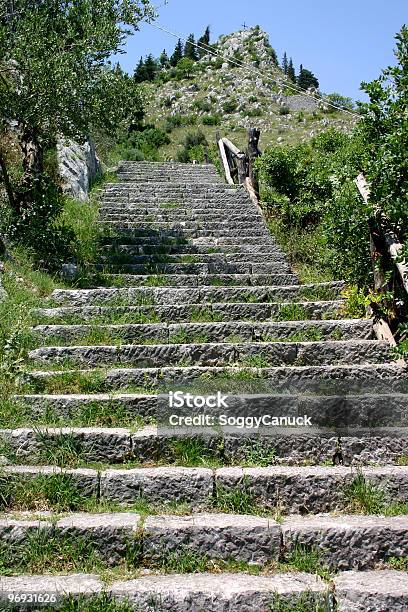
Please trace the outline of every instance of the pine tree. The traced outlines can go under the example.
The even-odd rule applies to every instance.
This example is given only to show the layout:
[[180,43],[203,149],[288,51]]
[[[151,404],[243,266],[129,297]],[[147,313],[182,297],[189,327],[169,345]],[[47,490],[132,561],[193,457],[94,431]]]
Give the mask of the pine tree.
[[203,35],[199,38],[198,43],[200,46],[200,48],[198,48],[198,54],[200,58],[204,56],[206,54],[206,50],[208,47],[210,43],[210,26],[207,26],[207,27]]
[[177,43],[173,54],[170,59],[170,63],[173,67],[177,66],[178,61],[183,58],[183,47],[181,39],[179,39]]
[[197,61],[198,59],[198,55],[197,50],[195,44],[195,39],[194,34],[190,34],[185,45],[184,50],[184,57],[185,57],[193,61]]
[[149,54],[146,58],[144,66],[145,78],[145,80],[149,81],[153,81],[157,75],[158,69],[157,61],[155,59],[152,54]]
[[297,81],[299,87],[306,90],[312,87],[312,88],[319,89],[319,82],[317,78],[311,71],[306,69],[301,64],[300,72]]
[[285,52],[283,57],[282,64],[282,69],[285,74],[288,74],[288,64],[287,53]]
[[162,69],[168,68],[170,64],[170,61],[167,54],[166,50],[164,49],[160,56],[159,61],[160,65]]
[[290,80],[294,83],[296,83],[296,76],[295,69],[294,67],[292,58],[290,58],[287,71],[287,74]]
[[145,73],[145,66],[144,61],[142,56],[134,72],[133,79],[134,77],[135,82],[140,83],[146,80]]

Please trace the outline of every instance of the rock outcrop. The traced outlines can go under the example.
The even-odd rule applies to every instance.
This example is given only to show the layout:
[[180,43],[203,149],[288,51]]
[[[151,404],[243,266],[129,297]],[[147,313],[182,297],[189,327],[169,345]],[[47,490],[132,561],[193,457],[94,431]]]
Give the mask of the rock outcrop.
[[87,201],[92,182],[101,172],[101,165],[92,142],[87,140],[84,144],[80,144],[73,142],[66,142],[60,141],[57,146],[59,166],[59,171],[62,179],[64,192],[76,199],[83,201]]

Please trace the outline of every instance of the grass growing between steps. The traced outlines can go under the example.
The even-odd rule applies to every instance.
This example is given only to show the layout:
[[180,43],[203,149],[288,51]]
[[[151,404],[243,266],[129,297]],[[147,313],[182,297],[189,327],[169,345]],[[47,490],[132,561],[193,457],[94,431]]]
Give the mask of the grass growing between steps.
[[33,510],[37,511],[48,510],[54,510],[58,512],[64,512],[84,509],[89,497],[82,493],[71,474],[56,474],[48,475],[42,474],[29,478],[20,477],[16,475],[7,475],[0,472],[0,511]]
[[349,485],[345,487],[344,493],[348,504],[348,511],[359,514],[393,516],[403,515],[408,514],[408,504],[402,502],[397,499],[393,499],[386,489],[382,488],[366,479],[363,473],[360,471]]
[[[35,448],[31,454],[24,457],[26,465],[53,465],[63,468],[93,468],[100,471],[117,468],[128,469],[144,467],[172,466],[183,467],[203,467],[213,469],[226,466],[257,467],[266,467],[276,464],[276,451],[269,441],[251,440],[243,440],[237,453],[225,454],[225,439],[221,436],[212,438],[210,444],[205,440],[198,437],[175,437],[164,441],[149,460],[139,457],[137,451],[133,452],[129,449],[113,465],[103,460],[97,461],[93,459],[93,448],[85,443],[81,436],[74,432],[51,433],[46,428],[33,430],[33,441]],[[0,454],[7,458],[8,465],[18,465],[21,459],[12,445],[8,441],[0,439]],[[137,428],[145,424],[140,417],[134,420],[130,433],[134,432]]]
[[54,531],[51,524],[48,528],[40,528],[30,531],[23,542],[0,542],[0,575],[6,576],[21,574],[97,573],[108,582],[122,578],[126,579],[140,575],[141,570],[147,569],[154,573],[177,574],[237,572],[256,575],[280,572],[306,572],[327,580],[331,580],[331,573],[321,562],[318,554],[315,549],[298,546],[279,561],[256,565],[233,559],[222,559],[212,558],[186,546],[180,546],[172,550],[164,549],[155,553],[154,558],[143,554],[143,536],[141,531],[137,531],[126,539],[122,550],[118,551],[115,559],[109,559],[109,555],[105,553],[103,545],[83,536],[69,532],[63,533]]
[[[81,596],[77,597],[69,597],[60,602],[58,606],[59,612],[133,612],[133,609],[131,605],[126,603],[120,603],[116,601],[112,601],[108,595],[102,594],[102,595],[90,597],[90,598]],[[55,607],[44,606],[40,607],[43,612],[55,612]]]

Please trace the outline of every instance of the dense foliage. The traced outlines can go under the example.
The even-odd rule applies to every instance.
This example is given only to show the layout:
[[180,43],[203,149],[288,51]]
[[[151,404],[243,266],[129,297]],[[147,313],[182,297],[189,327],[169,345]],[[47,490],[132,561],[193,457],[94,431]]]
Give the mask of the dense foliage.
[[[258,162],[259,175],[265,191],[264,196],[267,210],[273,222],[290,231],[298,232],[298,239],[307,242],[312,235],[316,240],[316,252],[310,255],[321,259],[321,267],[330,270],[332,274],[367,288],[372,285],[372,270],[369,250],[371,229],[380,234],[377,210],[386,218],[402,240],[406,240],[408,233],[408,52],[408,28],[404,26],[397,37],[396,66],[385,69],[379,79],[363,86],[370,98],[370,103],[360,105],[362,118],[352,135],[348,136],[331,129],[315,138],[308,144],[270,147]],[[364,173],[371,186],[371,196],[368,204],[364,203],[358,192],[354,180],[360,172]],[[348,109],[352,108],[349,100],[333,93],[332,100]],[[381,263],[385,277],[390,278],[392,264],[384,259]]]
[[408,81],[408,27],[404,26],[397,36],[396,65],[385,70],[379,78],[371,83],[363,83],[363,87],[370,97],[370,103],[363,106],[364,119],[362,126],[364,139],[367,144],[367,157],[365,167],[365,173],[371,185],[371,201],[379,205],[404,240],[408,237]]
[[206,54],[207,48],[211,50],[210,43],[210,28],[208,25],[203,34],[196,42],[194,34],[190,34],[184,46],[181,39],[178,40],[170,59],[165,48],[159,58],[155,58],[152,54],[147,55],[145,59],[141,58],[134,72],[134,78],[137,83],[148,81],[152,82],[158,79],[163,80],[188,78],[194,70],[194,64]]
[[46,161],[48,151],[55,150],[57,138],[66,137],[83,143],[93,129],[99,128],[112,135],[137,128],[143,115],[142,101],[134,80],[117,67],[110,66],[109,56],[120,51],[127,35],[137,29],[139,21],[152,15],[148,0],[79,0],[75,2],[48,0],[16,0],[11,3],[3,3],[0,15],[0,48],[1,56],[0,91],[0,141],[9,137],[17,142],[20,149],[19,172],[10,171],[10,162],[6,153],[0,150],[0,164],[10,206],[9,215],[9,235],[33,247],[40,246],[49,251],[50,261],[57,252],[63,258],[71,239],[68,229],[61,227],[57,229],[54,222],[62,212],[64,200],[56,184],[56,177],[50,174]]
[[[312,139],[310,143],[285,147],[270,147],[258,162],[261,181],[267,188],[264,194],[268,213],[273,217],[279,217],[284,225],[295,227],[307,234],[319,229],[319,240],[325,243],[325,264],[337,275],[361,284],[370,282],[369,239],[368,219],[370,212],[359,196],[353,181],[361,169],[363,154],[363,147],[359,136],[348,136],[332,129]],[[311,253],[311,259],[316,255]]]

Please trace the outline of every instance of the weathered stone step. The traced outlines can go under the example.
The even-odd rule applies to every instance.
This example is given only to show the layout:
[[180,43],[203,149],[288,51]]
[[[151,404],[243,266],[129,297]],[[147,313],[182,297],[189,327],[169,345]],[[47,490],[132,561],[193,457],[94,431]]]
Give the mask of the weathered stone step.
[[333,570],[365,570],[383,565],[391,558],[408,558],[408,515],[389,517],[356,515],[334,516],[322,514],[317,515],[293,516],[284,519],[281,524],[282,534],[282,544],[286,554],[294,552],[298,546],[317,550],[321,563]]
[[189,322],[224,322],[248,320],[265,321],[280,321],[295,317],[307,321],[331,319],[338,317],[344,302],[340,300],[330,301],[246,303],[218,303],[176,304],[149,306],[124,306],[120,307],[98,306],[71,306],[55,308],[36,308],[31,311],[33,322],[44,323],[65,320],[72,324],[90,321],[95,324],[106,323],[156,323],[160,321]]
[[279,287],[268,286],[264,287],[259,286],[248,289],[248,287],[222,287],[192,288],[166,288],[158,287],[124,288],[104,288],[77,290],[57,289],[53,291],[51,298],[54,303],[60,305],[108,305],[115,306],[124,305],[125,301],[128,305],[159,305],[180,303],[181,304],[196,304],[212,302],[249,302],[247,303],[298,300],[331,300],[336,299],[345,286],[342,281],[337,282]]
[[[350,499],[347,493],[357,478],[381,488],[388,502],[408,503],[408,466],[364,467],[362,471],[343,466],[330,467],[324,466],[279,466],[248,468],[236,467],[226,467],[213,470],[206,468],[164,467],[121,469],[109,469],[101,472],[91,469],[63,469],[52,466],[13,466],[4,466],[1,478],[10,482],[31,480],[41,478],[42,482],[62,476],[75,487],[84,500],[94,496],[102,501],[132,504],[143,498],[148,504],[159,504],[186,503],[192,509],[207,509],[217,507],[217,501],[239,490],[245,497],[249,506],[256,512],[257,508],[269,509],[273,512],[278,508],[285,514],[305,514],[336,511],[345,512],[349,506]],[[12,493],[6,503],[6,511],[13,501]]]
[[65,342],[71,344],[80,342],[83,338],[101,335],[101,343],[104,338],[111,338],[130,343],[139,343],[144,340],[157,343],[181,343],[187,338],[191,340],[206,339],[210,342],[232,340],[253,342],[258,341],[263,341],[270,337],[276,340],[285,340],[297,337],[306,339],[343,340],[369,339],[373,338],[373,319],[346,319],[344,320],[298,321],[255,323],[234,321],[226,322],[171,324],[164,323],[154,324],[125,324],[92,326],[84,324],[80,325],[40,325],[30,329],[42,342]]
[[146,237],[135,237],[130,234],[115,237],[109,236],[105,237],[102,241],[106,248],[113,250],[118,249],[126,249],[128,246],[130,251],[136,254],[148,254],[152,255],[163,254],[179,254],[214,253],[229,256],[252,254],[265,254],[277,252],[283,254],[280,248],[272,241],[267,244],[260,243],[259,240],[255,244],[247,243],[234,243],[228,244],[222,241],[216,240],[208,242],[196,239],[188,242],[179,238],[171,237],[150,236]]
[[[5,448],[4,455],[10,464],[16,459],[31,463],[49,463],[57,449],[68,445],[76,450],[71,457],[77,462],[101,462],[105,464],[124,464],[131,460],[140,465],[165,464],[184,465],[178,448],[197,446],[202,457],[200,464],[242,465],[304,465],[334,464],[340,462],[344,465],[365,464],[390,465],[407,456],[408,446],[408,425],[406,416],[398,413],[398,409],[406,407],[406,401],[402,400],[388,410],[386,426],[375,423],[376,416],[381,416],[378,405],[367,395],[349,402],[344,398],[287,398],[275,396],[224,396],[226,407],[219,409],[206,408],[206,414],[213,418],[214,426],[170,427],[169,420],[171,413],[168,395],[150,398],[151,406],[155,400],[153,417],[163,424],[156,426],[146,426],[136,430],[124,427],[43,427],[0,430],[0,440]],[[249,413],[251,419],[262,418],[267,415],[276,420],[276,425],[250,426]],[[176,413],[189,417],[202,414],[190,408]],[[346,410],[362,406],[366,400],[365,413],[352,414]],[[226,419],[218,419],[223,414],[234,419],[235,425],[228,425]],[[249,423],[245,430],[238,418]],[[326,407],[323,403],[324,399],[329,402]]]
[[208,610],[210,612],[224,612],[228,610],[239,612],[254,610],[258,612],[269,612],[273,603],[293,610],[298,606],[311,605],[314,610],[320,609],[331,610],[329,588],[323,580],[313,575],[300,572],[259,576],[242,573],[160,574],[141,577],[134,580],[114,583],[107,587],[96,575],[76,574],[65,576],[51,576],[25,575],[0,578],[0,604],[9,605],[10,599],[23,592],[27,594],[23,602],[18,604],[20,610],[33,609],[28,599],[51,602],[51,606],[61,605],[70,596],[79,601],[79,605],[87,606],[87,602],[97,610],[102,601],[96,597],[103,592],[112,600],[110,609],[115,610],[115,603],[123,609],[123,605],[135,611],[146,611],[154,609],[179,612]]
[[[154,602],[160,602],[161,609],[182,612],[189,610],[207,610],[213,612],[245,612],[255,609],[260,612],[270,612],[272,604],[288,610],[302,609],[347,612],[387,611],[405,612],[408,606],[408,590],[405,572],[393,570],[373,570],[369,571],[345,571],[334,577],[334,587],[330,588],[321,578],[301,572],[281,574],[249,575],[245,573],[227,573],[161,574],[144,576],[133,580],[112,583],[108,588],[98,576],[93,574],[1,576],[0,581],[0,603],[6,606],[18,596],[20,610],[34,609],[27,600],[51,602],[53,606],[64,604],[70,596],[79,601],[79,605],[100,605],[99,594],[104,593],[118,605],[125,604],[135,610],[149,610]],[[21,592],[26,594],[25,601],[21,601]]]
[[[168,275],[202,275],[213,276],[224,275],[235,276],[238,278],[230,280],[240,281],[240,276],[244,277],[250,275],[256,276],[265,275],[274,275],[286,277],[289,282],[276,282],[277,285],[285,284],[287,285],[296,284],[296,278],[294,274],[285,274],[280,261],[276,262],[257,262],[237,263],[223,262],[197,263],[193,262],[171,263],[166,262],[147,265],[145,264],[121,264],[115,265],[98,264],[92,267],[93,269],[113,272],[117,273],[124,272],[135,274],[144,275],[154,273],[158,274],[161,273]],[[252,284],[247,280],[241,284]]]
[[105,392],[136,387],[140,389],[150,388],[167,389],[169,385],[182,385],[188,389],[196,387],[205,380],[205,393],[219,390],[221,386],[230,392],[236,385],[246,393],[276,393],[285,392],[289,393],[339,394],[396,393],[408,393],[408,373],[406,368],[393,363],[385,364],[297,366],[268,367],[196,366],[149,368],[116,368],[105,371],[88,369],[76,370],[33,371],[26,374],[26,379],[35,389],[39,393],[47,392],[47,385],[55,380],[69,380],[75,377],[98,374],[98,392]]
[[[176,204],[164,204],[154,207],[139,206],[121,203],[116,205],[112,202],[105,205],[101,203],[99,209],[100,215],[104,217],[109,215],[120,216],[128,215],[137,220],[142,220],[147,216],[151,216],[155,218],[166,217],[171,220],[174,218],[178,220],[197,219],[201,218],[214,220],[230,218],[237,221],[251,221],[255,218],[263,219],[260,213],[257,213],[245,207],[231,207],[230,209],[224,206],[210,209],[208,206],[205,208],[201,207],[184,206]],[[166,206],[172,206],[167,209]],[[161,220],[168,220],[164,218]]]
[[209,559],[230,560],[261,564],[278,560],[281,544],[281,530],[278,524],[272,519],[247,515],[211,514],[199,513],[182,517],[169,515],[149,516],[142,522],[140,515],[128,512],[92,514],[84,513],[74,513],[52,521],[45,516],[42,520],[31,518],[29,514],[23,519],[16,519],[13,515],[0,518],[0,543],[13,549],[16,544],[16,539],[20,538],[19,546],[24,547],[24,539],[34,538],[41,533],[62,542],[67,538],[78,538],[85,542],[109,566],[114,566],[124,558],[130,546],[137,547],[138,543],[143,545],[137,562],[140,567],[157,564],[165,556],[173,554],[178,546],[181,551],[190,552]]
[[283,513],[294,513],[305,514],[322,512],[345,511],[351,501],[347,495],[347,489],[362,473],[365,481],[383,489],[389,501],[406,504],[408,500],[408,467],[393,466],[387,467],[365,467],[362,472],[352,470],[346,466],[328,467],[322,466],[300,467],[272,466],[274,467],[244,468],[239,467],[223,468],[215,470],[216,486],[225,494],[240,490],[250,496],[254,503],[271,508],[280,507]]
[[[221,286],[282,286],[299,284],[298,278],[294,275],[290,274],[223,274],[219,273],[215,274],[199,274],[192,272],[185,274],[162,274],[159,269],[156,274],[148,274],[145,270],[145,274],[123,274],[125,273],[114,274],[107,272],[106,268],[101,268],[104,272],[103,276],[104,286],[120,287],[157,286],[180,287],[198,287]],[[101,282],[100,276],[96,275],[90,277],[89,287],[96,287],[100,286]]]
[[370,610],[381,612],[403,612],[408,609],[408,589],[406,577],[406,572],[392,570],[372,571],[363,572],[353,571],[344,572],[334,578],[335,598],[338,603],[338,612],[366,612]]
[[149,192],[141,193],[139,192],[131,193],[123,191],[118,193],[109,192],[105,192],[100,200],[102,209],[107,208],[113,208],[117,211],[130,209],[143,210],[149,208],[158,209],[158,212],[164,212],[172,210],[191,211],[198,209],[209,212],[223,210],[225,214],[252,214],[255,216],[259,215],[259,210],[253,206],[246,196],[239,197],[235,194],[209,194],[200,197],[199,193],[165,192],[162,193],[158,192],[153,194]]
[[318,550],[321,563],[334,570],[370,569],[392,558],[408,556],[408,516],[387,517],[348,515],[337,517],[322,514],[311,516],[289,516],[280,524],[270,518],[235,514],[199,513],[184,516],[168,515],[148,516],[143,523],[139,514],[122,512],[93,514],[74,513],[51,522],[46,516],[40,520],[28,515],[23,519],[18,519],[13,515],[0,518],[0,540],[4,545],[14,547],[18,536],[20,545],[24,547],[24,540],[42,532],[63,542],[64,538],[80,538],[89,544],[108,566],[117,564],[125,556],[127,548],[133,542],[142,542],[142,551],[139,558],[139,566],[159,564],[160,560],[181,551],[188,552],[202,558],[251,563],[262,565],[279,559],[280,555],[290,555],[299,546]]
[[[211,247],[199,245],[163,245],[156,248],[152,245],[146,245],[118,244],[114,243],[112,244],[105,244],[102,249],[102,256],[101,260],[112,261],[119,261],[132,263],[143,263],[164,260],[170,263],[179,263],[185,255],[192,256],[201,262],[208,263],[220,261],[235,262],[254,262],[267,263],[271,261],[287,261],[285,254],[275,245],[271,246],[269,252],[252,252],[248,251],[238,252],[222,252],[219,247],[214,248],[214,252],[209,252]],[[141,252],[142,248],[146,253]]]
[[194,230],[209,231],[216,230],[228,236],[233,232],[246,229],[257,232],[261,230],[265,231],[268,236],[270,236],[268,230],[261,219],[254,219],[250,222],[233,221],[227,220],[219,221],[206,219],[202,221],[196,220],[184,220],[176,219],[173,221],[160,221],[155,219],[150,221],[140,221],[136,220],[131,216],[126,215],[121,219],[116,220],[104,219],[102,223],[106,223],[115,230],[116,227],[133,228],[138,232],[143,229],[154,231],[178,230],[184,232],[190,230]]
[[140,224],[153,221],[157,222],[178,223],[193,223],[200,225],[210,223],[225,223],[227,218],[232,225],[240,223],[250,224],[254,222],[259,223],[263,223],[262,217],[243,212],[239,214],[231,212],[229,215],[226,211],[215,214],[207,210],[207,211],[200,213],[176,210],[170,211],[166,211],[160,210],[153,212],[125,209],[121,208],[118,210],[110,209],[106,210],[102,208],[100,211],[100,217],[103,222],[120,221],[130,221]]
[[93,367],[116,364],[139,368],[165,367],[202,366],[215,366],[234,365],[243,367],[248,366],[265,368],[289,365],[297,366],[362,364],[385,363],[392,359],[390,347],[387,342],[372,340],[327,340],[322,342],[287,342],[225,343],[179,344],[99,346],[57,346],[43,347],[30,351],[28,357],[33,364],[58,364],[67,361],[78,366]]
[[173,223],[138,223],[119,221],[121,222],[111,222],[107,225],[117,235],[125,235],[130,233],[133,237],[156,236],[169,236],[189,238],[222,238],[223,241],[234,239],[234,243],[239,242],[239,237],[242,236],[242,232],[250,232],[250,237],[247,243],[251,244],[258,237],[264,237],[264,241],[267,245],[270,240],[270,235],[266,227],[262,225],[252,226],[247,224],[237,225],[229,225],[228,228],[220,229],[220,223],[209,224],[189,224],[184,222],[179,224]]
[[230,194],[235,195],[239,192],[249,200],[248,195],[241,186],[229,186],[224,183],[205,180],[201,182],[199,177],[193,177],[192,180],[184,180],[181,176],[176,183],[159,183],[155,185],[148,177],[146,180],[131,180],[125,183],[115,182],[117,183],[107,183],[105,186],[105,191],[116,192],[135,192],[146,191],[147,193],[166,192],[166,191],[199,193],[201,197],[211,193]]

